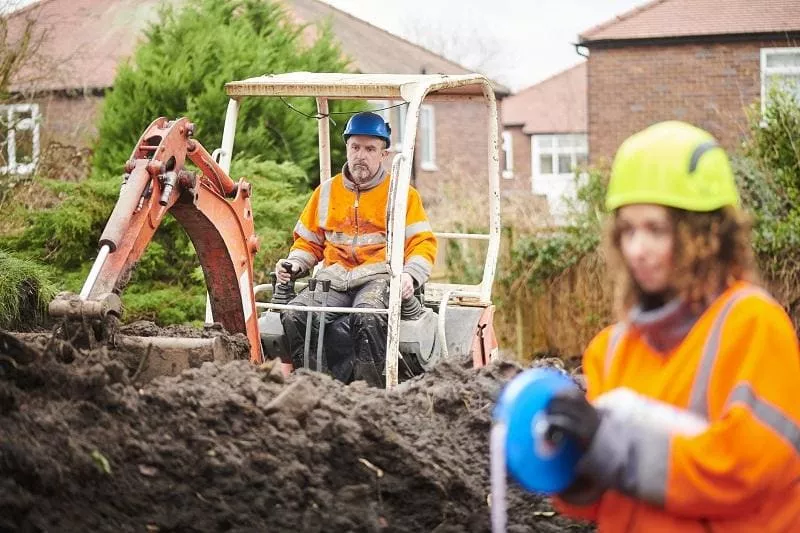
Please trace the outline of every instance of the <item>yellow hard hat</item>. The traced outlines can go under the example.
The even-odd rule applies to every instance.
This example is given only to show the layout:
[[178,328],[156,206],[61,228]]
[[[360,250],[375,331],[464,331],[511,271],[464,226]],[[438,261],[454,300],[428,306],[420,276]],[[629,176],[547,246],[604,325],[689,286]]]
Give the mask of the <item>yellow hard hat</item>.
[[684,122],[676,121],[667,121],[655,124],[633,135],[623,142],[614,159],[606,197],[606,208],[610,211],[629,204],[657,204],[692,211],[708,212],[728,205],[739,206],[739,197],[730,163],[726,153],[708,132]]

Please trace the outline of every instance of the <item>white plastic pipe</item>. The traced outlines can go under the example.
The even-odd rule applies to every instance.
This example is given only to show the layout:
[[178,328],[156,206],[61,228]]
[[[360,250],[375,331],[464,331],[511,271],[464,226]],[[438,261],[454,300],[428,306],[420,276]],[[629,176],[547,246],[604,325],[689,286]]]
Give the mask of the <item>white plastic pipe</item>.
[[506,482],[505,445],[507,430],[505,423],[497,423],[491,428],[490,439],[490,471],[491,493],[490,510],[492,533],[505,533],[507,522]]

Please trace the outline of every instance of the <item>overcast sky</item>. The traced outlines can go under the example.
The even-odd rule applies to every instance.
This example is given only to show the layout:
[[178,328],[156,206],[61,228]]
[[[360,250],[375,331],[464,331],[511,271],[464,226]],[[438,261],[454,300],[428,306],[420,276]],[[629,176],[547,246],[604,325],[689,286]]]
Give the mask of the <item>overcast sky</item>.
[[[328,3],[383,28],[407,37],[422,35],[427,31],[440,35],[445,28],[451,27],[454,33],[464,35],[464,48],[476,41],[485,43],[488,39],[479,37],[481,31],[501,45],[505,61],[500,62],[500,75],[488,71],[515,89],[523,88],[542,80],[583,60],[576,52],[574,46],[578,34],[646,2],[646,0],[405,0],[398,2],[379,0],[322,0]],[[469,33],[469,29],[478,39],[469,39]]]
[[2,12],[11,11],[19,7],[29,4],[33,0],[0,0],[0,13]]

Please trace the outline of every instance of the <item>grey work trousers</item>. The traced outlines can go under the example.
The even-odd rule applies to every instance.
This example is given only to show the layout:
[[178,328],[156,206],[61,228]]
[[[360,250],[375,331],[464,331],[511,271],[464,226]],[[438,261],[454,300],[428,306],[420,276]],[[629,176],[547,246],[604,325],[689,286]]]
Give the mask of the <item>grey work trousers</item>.
[[[328,356],[327,365],[334,376],[345,382],[353,380],[365,380],[370,386],[385,387],[385,368],[388,318],[385,314],[361,314],[325,313],[326,348],[345,332],[349,346],[338,346],[331,350],[325,350]],[[371,281],[357,288],[342,292],[331,289],[328,294],[326,305],[330,307],[388,308],[389,280],[380,279]],[[305,337],[308,312],[300,310],[283,311],[281,318],[287,338],[293,365],[297,368],[303,367]],[[291,305],[320,306],[323,302],[323,295],[318,282],[316,291],[312,292],[306,288],[291,301]],[[309,355],[311,369],[319,368],[316,361],[317,326],[319,321],[315,315],[311,336],[313,349]],[[337,327],[329,331],[328,326],[335,322]]]

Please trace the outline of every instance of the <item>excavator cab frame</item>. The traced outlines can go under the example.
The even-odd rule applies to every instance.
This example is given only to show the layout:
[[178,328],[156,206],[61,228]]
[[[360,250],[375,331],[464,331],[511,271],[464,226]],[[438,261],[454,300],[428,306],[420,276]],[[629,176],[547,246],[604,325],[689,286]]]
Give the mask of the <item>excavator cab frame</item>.
[[[318,117],[320,180],[331,178],[329,101],[335,99],[381,101],[402,101],[407,103],[402,148],[393,158],[391,168],[393,182],[387,221],[387,255],[391,277],[388,309],[372,311],[388,313],[386,384],[388,389],[398,384],[401,332],[401,298],[400,293],[407,200],[413,166],[417,127],[423,102],[482,102],[486,108],[488,201],[489,207],[488,233],[434,232],[438,239],[480,240],[488,243],[480,284],[466,284],[427,282],[424,293],[424,305],[436,307],[438,312],[437,335],[444,358],[454,346],[471,354],[474,367],[488,364],[498,349],[492,324],[494,309],[491,299],[500,245],[501,224],[500,219],[498,132],[498,117],[494,90],[488,78],[478,74],[445,75],[349,74],[297,72],[262,76],[226,83],[226,91],[229,97],[221,148],[213,153],[224,172],[229,172],[233,151],[240,100],[246,97],[311,97],[316,99]],[[256,301],[256,308],[277,310],[291,308],[286,305]],[[211,323],[215,317],[207,305],[206,322]],[[460,309],[466,312],[462,320],[457,316]],[[304,310],[318,311],[307,306]]]
[[[229,333],[246,335],[250,361],[257,365],[264,361],[262,319],[278,317],[269,310],[289,309],[291,305],[256,301],[259,286],[254,286],[254,259],[259,246],[250,199],[251,185],[243,178],[235,181],[229,177],[240,99],[253,96],[314,97],[318,108],[320,171],[322,181],[331,177],[328,101],[332,99],[401,100],[408,103],[401,151],[393,157],[387,223],[387,258],[390,281],[388,309],[301,308],[310,312],[367,312],[388,314],[386,388],[397,385],[401,347],[416,359],[417,366],[426,371],[446,356],[471,356],[474,367],[488,364],[497,348],[492,322],[494,310],[491,295],[500,243],[498,128],[496,101],[491,83],[482,75],[393,75],[314,73],[301,72],[257,77],[226,84],[228,103],[221,147],[210,154],[193,138],[194,126],[186,117],[172,120],[162,116],[153,121],[139,138],[124,168],[119,198],[99,240],[98,254],[79,294],[61,293],[48,305],[52,318],[80,323],[94,322],[104,337],[127,348],[143,350],[142,362],[148,359],[151,349],[159,351],[149,377],[176,373],[200,361],[223,361],[242,356],[220,344],[219,338],[129,337],[115,335],[115,323],[123,315],[120,295],[136,265],[167,213],[171,214],[186,231],[199,257],[208,290],[206,323],[219,322]],[[489,232],[485,234],[434,232],[441,239],[480,239],[488,242],[482,278],[476,285],[427,282],[421,308],[426,320],[402,320],[400,289],[404,255],[405,222],[417,127],[423,101],[483,101],[487,114]],[[258,309],[268,310],[259,318]]]

